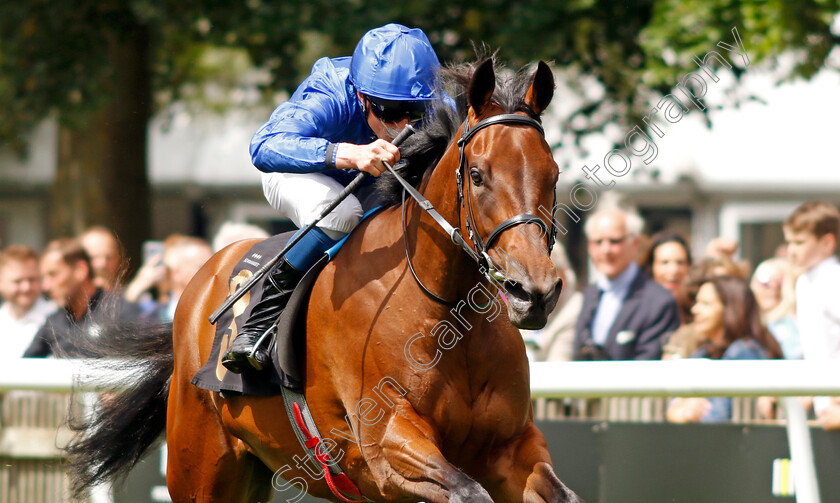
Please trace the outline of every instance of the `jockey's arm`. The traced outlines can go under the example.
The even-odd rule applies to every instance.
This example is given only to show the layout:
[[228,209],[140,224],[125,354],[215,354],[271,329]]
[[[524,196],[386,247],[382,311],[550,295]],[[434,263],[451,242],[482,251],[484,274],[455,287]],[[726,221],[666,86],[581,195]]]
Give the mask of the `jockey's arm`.
[[255,134],[251,140],[250,151],[253,164],[262,172],[308,173],[325,171],[331,167],[327,161],[328,150],[332,151],[330,137],[341,134],[340,123],[347,118],[341,117],[340,108],[326,98],[312,97],[300,102],[288,101],[277,107],[268,120]]
[[346,123],[351,120],[346,108],[324,94],[311,93],[304,100],[284,102],[274,111],[268,121],[255,134],[251,141],[250,150],[253,164],[263,172],[307,173],[324,171],[330,169],[357,169],[377,176],[385,170],[382,161],[393,164],[399,160],[399,150],[388,142],[380,139],[365,145],[342,142],[332,143],[331,138],[340,140]]

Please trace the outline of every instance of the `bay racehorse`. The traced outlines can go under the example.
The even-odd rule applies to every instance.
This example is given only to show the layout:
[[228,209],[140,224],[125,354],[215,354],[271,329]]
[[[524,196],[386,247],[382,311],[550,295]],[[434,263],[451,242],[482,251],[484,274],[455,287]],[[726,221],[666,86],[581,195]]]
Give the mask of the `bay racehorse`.
[[[581,502],[555,475],[544,437],[533,424],[525,346],[516,327],[540,328],[559,296],[560,281],[545,249],[554,228],[550,216],[559,171],[537,120],[554,95],[554,79],[548,66],[541,61],[534,72],[498,77],[491,59],[481,64],[447,69],[443,79],[463,114],[440,106],[419,133],[405,143],[405,172],[444,218],[458,228],[469,250],[462,250],[413,199],[387,208],[362,223],[314,283],[305,317],[306,343],[304,390],[319,431],[332,439],[328,451],[365,497],[375,501]],[[100,356],[136,357],[148,372],[135,389],[105,399],[82,435],[69,448],[78,490],[131,468],[165,428],[168,448],[167,484],[174,503],[270,501],[274,490],[290,490],[292,481],[313,495],[338,501],[322,478],[318,480],[300,462],[303,455],[279,397],[224,395],[194,387],[189,381],[208,358],[215,330],[207,318],[229,293],[231,268],[255,241],[233,244],[215,255],[194,277],[180,300],[172,329],[159,328],[151,334],[102,335]],[[495,292],[503,288],[506,302]]]

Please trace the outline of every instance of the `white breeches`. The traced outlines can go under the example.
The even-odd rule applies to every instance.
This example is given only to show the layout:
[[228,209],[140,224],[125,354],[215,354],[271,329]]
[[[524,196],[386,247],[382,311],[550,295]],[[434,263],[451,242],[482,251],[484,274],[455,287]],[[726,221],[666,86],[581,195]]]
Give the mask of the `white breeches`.
[[[334,179],[321,173],[262,173],[262,181],[265,196],[271,206],[285,215],[297,226],[301,228],[313,222],[322,211],[338,197],[344,186]],[[358,224],[363,214],[362,206],[357,198],[352,194],[347,196],[334,210],[319,222],[318,226],[332,239],[338,240],[353,230]]]

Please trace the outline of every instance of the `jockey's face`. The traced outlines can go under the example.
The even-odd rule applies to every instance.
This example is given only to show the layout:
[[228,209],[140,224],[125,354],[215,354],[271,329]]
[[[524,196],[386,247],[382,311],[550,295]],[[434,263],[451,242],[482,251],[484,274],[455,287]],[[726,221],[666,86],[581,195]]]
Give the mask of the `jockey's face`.
[[394,139],[399,132],[403,130],[410,120],[409,117],[403,117],[395,122],[386,122],[376,116],[373,112],[371,104],[367,101],[365,97],[359,93],[356,93],[364,106],[366,119],[370,128],[379,139],[383,139],[390,142]]

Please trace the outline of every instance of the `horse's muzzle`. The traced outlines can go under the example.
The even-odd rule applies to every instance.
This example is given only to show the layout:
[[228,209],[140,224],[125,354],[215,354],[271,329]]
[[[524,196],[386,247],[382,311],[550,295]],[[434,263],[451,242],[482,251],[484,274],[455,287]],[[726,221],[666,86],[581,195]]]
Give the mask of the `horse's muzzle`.
[[543,328],[547,321],[548,316],[553,310],[556,305],[563,283],[560,278],[548,288],[539,288],[527,279],[520,282],[509,280],[504,283],[505,291],[508,301],[508,312],[511,323],[517,328],[533,330]]

